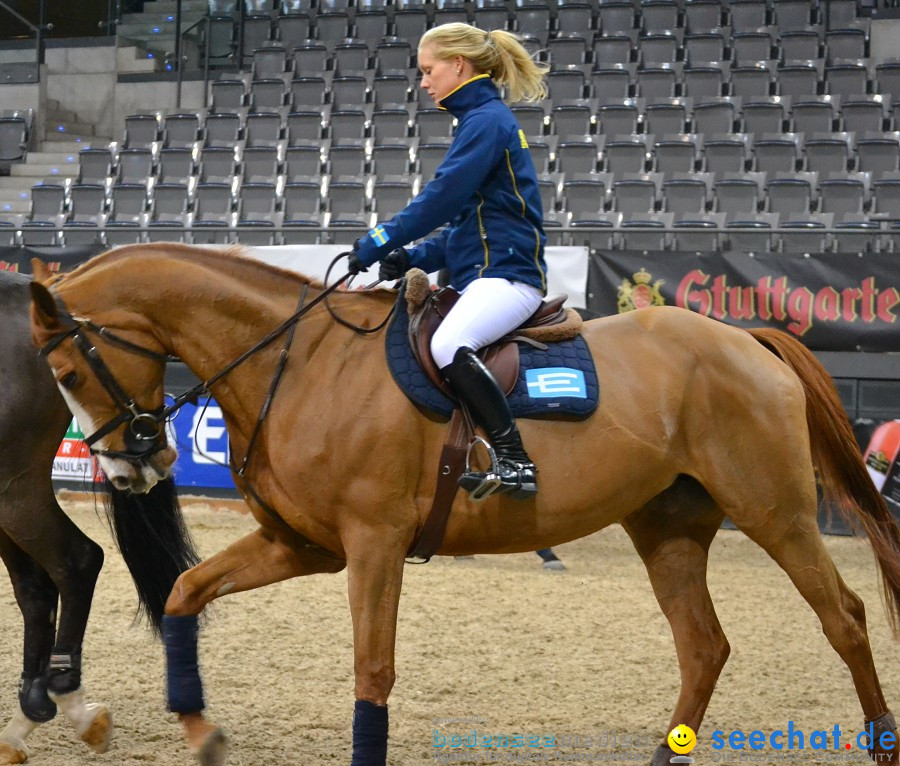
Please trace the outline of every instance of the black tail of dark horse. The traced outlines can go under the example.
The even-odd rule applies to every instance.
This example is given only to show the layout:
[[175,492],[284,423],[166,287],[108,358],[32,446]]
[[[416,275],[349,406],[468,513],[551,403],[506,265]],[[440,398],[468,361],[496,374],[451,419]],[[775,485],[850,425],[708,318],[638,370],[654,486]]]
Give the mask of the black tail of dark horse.
[[161,636],[161,625],[165,603],[179,575],[199,563],[200,559],[185,525],[173,478],[158,482],[147,494],[130,494],[118,490],[107,480],[103,488],[104,504],[116,542],[134,581],[140,601],[139,613],[148,617],[157,636]]

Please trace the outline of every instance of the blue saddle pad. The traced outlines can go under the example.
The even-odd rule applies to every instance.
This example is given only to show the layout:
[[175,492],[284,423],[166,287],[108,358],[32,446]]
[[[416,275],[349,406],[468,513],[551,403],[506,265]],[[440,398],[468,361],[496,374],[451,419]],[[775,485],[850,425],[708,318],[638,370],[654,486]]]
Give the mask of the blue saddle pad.
[[[518,380],[508,398],[514,417],[587,417],[596,409],[599,399],[599,383],[591,352],[581,335],[572,340],[547,344],[547,350],[541,350],[524,343],[519,343],[520,365]],[[401,289],[393,317],[386,332],[386,353],[388,365],[395,382],[411,401],[425,409],[446,417],[450,416],[456,405],[433,384],[413,355],[408,342],[409,319],[404,293]]]

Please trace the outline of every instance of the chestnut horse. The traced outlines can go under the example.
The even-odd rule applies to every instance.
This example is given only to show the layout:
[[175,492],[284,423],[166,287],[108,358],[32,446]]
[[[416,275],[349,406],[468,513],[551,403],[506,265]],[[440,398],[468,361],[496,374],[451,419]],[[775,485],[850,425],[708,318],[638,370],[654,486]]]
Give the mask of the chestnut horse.
[[[657,598],[672,627],[682,684],[669,726],[683,723],[697,731],[729,651],[706,586],[707,551],[725,515],[783,568],[820,619],[825,636],[849,668],[866,721],[873,721],[877,740],[872,757],[893,755],[877,734],[896,731],[874,669],[861,600],[840,579],[817,528],[817,471],[824,494],[865,531],[881,568],[890,614],[895,621],[900,597],[900,530],[869,479],[832,382],[810,352],[790,337],[773,329],[745,332],[675,307],[659,307],[588,322],[582,330],[596,361],[603,397],[597,412],[583,421],[522,420],[520,430],[540,472],[539,494],[526,502],[497,496],[477,506],[458,493],[439,554],[450,555],[530,551],[582,537],[617,521],[625,527],[647,568]],[[170,708],[180,714],[189,745],[203,766],[224,763],[224,735],[202,716],[203,701],[196,661],[196,616],[215,598],[298,576],[347,569],[354,640],[355,698],[352,766],[383,766],[387,748],[387,700],[395,679],[395,632],[405,557],[430,507],[446,425],[421,413],[394,384],[386,365],[383,336],[359,334],[333,317],[360,327],[376,327],[390,309],[396,293],[383,289],[332,294],[330,313],[319,303],[298,324],[282,382],[255,442],[248,468],[236,481],[260,528],[180,576],[164,605]],[[169,473],[175,457],[162,428],[165,355],[176,354],[203,380],[209,380],[292,314],[301,293],[311,299],[322,294],[322,284],[234,254],[163,243],[122,247],[97,257],[66,276],[33,283],[32,332],[86,433],[93,432],[100,461],[114,486],[142,493]],[[227,421],[235,465],[242,465],[281,352],[281,341],[256,352],[210,387]],[[652,758],[660,766],[673,754],[663,743]],[[147,539],[143,552],[153,557],[153,539]]]

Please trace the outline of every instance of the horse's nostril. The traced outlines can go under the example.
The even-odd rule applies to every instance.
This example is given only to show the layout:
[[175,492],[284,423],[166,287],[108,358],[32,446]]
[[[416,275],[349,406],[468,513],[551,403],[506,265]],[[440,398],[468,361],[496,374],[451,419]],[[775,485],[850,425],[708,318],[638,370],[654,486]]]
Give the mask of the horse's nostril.
[[120,490],[124,490],[128,489],[130,485],[128,479],[121,476],[117,476],[110,479],[115,488]]

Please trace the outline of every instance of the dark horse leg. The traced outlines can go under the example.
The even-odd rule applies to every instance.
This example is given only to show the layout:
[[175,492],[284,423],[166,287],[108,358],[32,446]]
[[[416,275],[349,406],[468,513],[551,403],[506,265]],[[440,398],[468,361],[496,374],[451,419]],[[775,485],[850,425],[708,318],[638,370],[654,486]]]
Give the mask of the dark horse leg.
[[[0,282],[0,303],[4,321],[0,323],[0,390],[4,391],[0,407],[0,555],[9,571],[15,595],[23,615],[25,650],[20,708],[0,736],[0,762],[21,762],[26,756],[24,740],[37,724],[54,717],[54,700],[75,725],[77,733],[95,750],[105,751],[109,740],[109,721],[104,707],[84,705],[81,686],[80,653],[96,580],[103,562],[102,550],[73,524],[56,502],[51,481],[52,462],[71,417],[45,362],[37,357],[29,339],[27,279],[6,274]],[[57,600],[60,605],[58,630],[56,623]]]
[[[0,763],[3,763],[3,742],[24,753],[24,738],[39,724],[55,716],[57,702],[74,725],[79,736],[96,751],[103,752],[108,748],[111,723],[104,707],[84,703],[80,669],[82,640],[86,629],[95,583],[103,562],[102,549],[82,533],[57,504],[50,485],[48,471],[44,478],[47,487],[42,490],[29,482],[35,478],[24,476],[20,483],[29,483],[28,487],[18,487],[16,479],[7,484],[7,496],[16,498],[16,503],[6,503],[0,511],[0,555],[7,567],[24,621],[24,657],[20,709],[0,737]],[[56,614],[58,598],[61,606],[57,628]]]
[[[698,731],[720,673],[731,650],[714,610],[706,580],[708,549],[723,519],[723,514],[699,483],[682,476],[672,486],[649,503],[623,520],[622,524],[646,566],[656,598],[671,627],[681,674],[681,690],[671,718],[668,731],[680,724],[685,724]],[[651,766],[664,766],[674,754],[663,741],[654,754]]]

